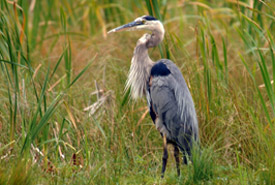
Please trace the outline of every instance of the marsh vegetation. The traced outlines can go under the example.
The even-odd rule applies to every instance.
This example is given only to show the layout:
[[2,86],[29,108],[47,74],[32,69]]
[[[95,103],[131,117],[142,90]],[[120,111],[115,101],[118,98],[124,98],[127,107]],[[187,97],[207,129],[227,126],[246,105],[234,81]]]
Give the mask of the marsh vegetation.
[[[44,1],[26,0],[9,1],[1,0],[0,7],[0,184],[275,184],[275,82],[275,0],[223,0],[196,0],[148,0],[144,1],[110,0],[99,1],[77,0]],[[164,23],[166,34],[163,43],[157,48],[150,50],[151,59],[168,58],[175,62],[180,69],[189,87],[195,103],[200,129],[201,153],[194,151],[193,165],[181,166],[181,176],[177,177],[176,166],[170,150],[165,179],[160,179],[162,148],[162,140],[148,113],[145,98],[135,102],[129,98],[129,92],[123,92],[133,50],[137,40],[143,33],[132,33],[128,32],[107,36],[107,30],[131,21],[144,14],[153,15]]]

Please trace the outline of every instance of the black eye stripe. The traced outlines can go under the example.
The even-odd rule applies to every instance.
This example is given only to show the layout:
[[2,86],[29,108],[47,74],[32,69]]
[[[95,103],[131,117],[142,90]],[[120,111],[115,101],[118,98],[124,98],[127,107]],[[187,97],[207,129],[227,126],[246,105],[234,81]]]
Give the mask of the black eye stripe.
[[144,16],[143,18],[148,21],[157,20],[159,19],[154,18],[156,17],[150,16]]

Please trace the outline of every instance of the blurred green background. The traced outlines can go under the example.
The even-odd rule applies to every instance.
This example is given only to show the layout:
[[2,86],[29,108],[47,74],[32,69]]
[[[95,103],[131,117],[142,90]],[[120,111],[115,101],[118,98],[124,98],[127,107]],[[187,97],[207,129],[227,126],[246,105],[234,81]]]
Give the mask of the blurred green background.
[[[274,126],[275,106],[275,43],[275,0],[169,0],[147,0],[143,1],[109,0],[62,0],[58,1],[20,0],[14,1],[0,0],[0,153],[0,184],[275,184],[275,130]],[[177,178],[176,167],[173,157],[173,152],[169,150],[169,156],[165,179],[160,179],[162,160],[162,139],[148,115],[146,102],[143,98],[135,102],[129,98],[129,93],[123,91],[134,47],[142,32],[126,32],[107,35],[107,31],[115,27],[129,22],[142,15],[152,15],[162,21],[166,30],[165,39],[159,47],[150,50],[150,57],[156,61],[161,58],[168,58],[175,62],[182,72],[193,96],[199,120],[201,147],[201,153],[194,152],[193,163],[186,166],[181,165],[181,176]]]

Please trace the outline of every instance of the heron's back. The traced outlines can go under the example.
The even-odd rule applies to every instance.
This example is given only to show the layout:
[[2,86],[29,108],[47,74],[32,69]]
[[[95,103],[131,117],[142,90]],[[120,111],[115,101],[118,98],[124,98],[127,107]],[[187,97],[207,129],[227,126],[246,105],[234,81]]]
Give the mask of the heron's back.
[[198,125],[196,113],[193,101],[191,95],[184,79],[180,71],[175,64],[171,61],[166,59],[162,59],[155,63],[152,68],[150,78],[148,82],[147,94],[147,98],[148,106],[150,109],[150,114],[154,122],[160,131],[166,133],[168,139],[176,143],[183,150],[191,149],[190,148],[192,144],[192,140],[198,140]]

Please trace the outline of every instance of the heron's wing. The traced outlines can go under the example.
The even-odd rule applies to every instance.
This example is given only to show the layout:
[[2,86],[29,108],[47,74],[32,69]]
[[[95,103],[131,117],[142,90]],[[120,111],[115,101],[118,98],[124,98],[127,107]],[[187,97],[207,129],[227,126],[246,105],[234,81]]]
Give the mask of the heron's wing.
[[[186,84],[184,79],[179,69],[169,60],[161,60],[152,67],[151,73],[151,82],[149,82],[150,87],[150,91],[151,105],[153,109],[160,121],[167,130],[171,136],[171,139],[178,140],[181,136],[178,134],[188,134],[188,132],[192,132],[196,138],[198,133],[198,128],[195,110],[191,95]],[[168,71],[164,68],[167,67]]]

